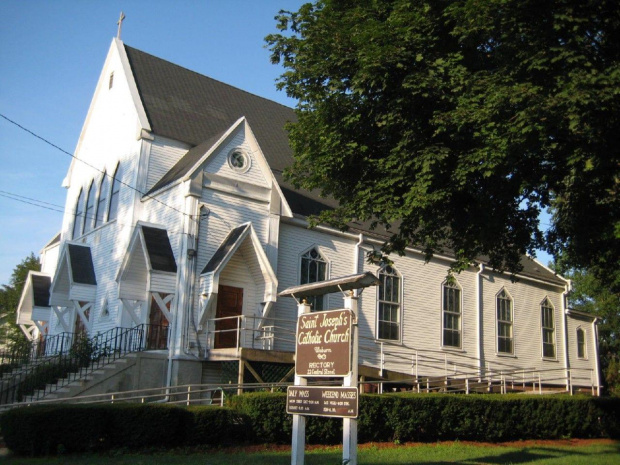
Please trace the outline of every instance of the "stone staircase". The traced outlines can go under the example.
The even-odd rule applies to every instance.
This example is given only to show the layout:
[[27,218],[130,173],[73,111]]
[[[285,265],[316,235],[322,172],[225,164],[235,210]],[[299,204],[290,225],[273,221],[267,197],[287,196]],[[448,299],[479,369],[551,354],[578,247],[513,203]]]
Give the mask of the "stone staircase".
[[[132,371],[139,359],[138,353],[128,353],[122,357],[93,371],[92,367],[83,368],[77,373],[71,373],[65,378],[53,384],[48,384],[44,389],[36,391],[31,395],[23,398],[22,403],[31,403],[43,400],[57,400],[86,395],[102,394],[124,390],[126,384],[131,384]],[[129,379],[129,383],[123,382]]]

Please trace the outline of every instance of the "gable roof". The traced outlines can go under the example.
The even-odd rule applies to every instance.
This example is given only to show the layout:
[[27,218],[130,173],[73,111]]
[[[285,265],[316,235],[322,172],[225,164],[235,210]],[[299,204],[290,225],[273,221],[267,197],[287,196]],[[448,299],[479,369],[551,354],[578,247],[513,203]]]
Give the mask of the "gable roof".
[[34,306],[41,307],[48,307],[49,305],[50,292],[51,280],[51,276],[38,274],[31,274],[30,277],[32,281],[33,295],[34,302]]
[[142,230],[145,244],[152,270],[177,273],[177,266],[167,232],[165,229],[150,227],[142,225]]
[[[297,189],[283,178],[282,172],[293,162],[293,155],[285,128],[286,123],[296,121],[296,115],[293,109],[234,87],[131,47],[124,45],[139,94],[152,130],[155,134],[184,142],[193,146],[153,187],[147,195],[175,182],[185,176],[211,146],[216,143],[239,118],[245,117],[253,131],[266,159],[285,198],[294,214],[306,217],[337,206],[335,199],[321,197],[318,192]],[[522,257],[523,270],[519,275],[540,279],[563,286],[566,281],[528,257]],[[361,225],[353,228],[383,239],[390,237]]]
[[95,285],[97,284],[95,274],[90,247],[74,244],[68,244],[67,251],[71,265],[72,279],[74,283],[82,284]]

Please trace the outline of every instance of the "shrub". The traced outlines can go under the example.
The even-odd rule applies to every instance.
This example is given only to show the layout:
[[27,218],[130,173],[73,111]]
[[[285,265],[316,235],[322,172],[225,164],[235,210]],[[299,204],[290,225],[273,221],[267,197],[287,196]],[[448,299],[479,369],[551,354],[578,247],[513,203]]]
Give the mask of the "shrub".
[[227,445],[244,443],[252,438],[251,427],[247,418],[231,408],[212,406],[202,406],[198,407],[191,407],[189,410],[192,415],[191,421],[187,426],[187,445],[197,444],[218,445],[222,444]]
[[[126,447],[130,448],[163,447],[209,444],[239,444],[248,441],[263,443],[290,443],[292,431],[292,417],[285,412],[286,394],[262,392],[234,396],[228,408],[212,407],[180,407],[163,404],[67,405],[20,408],[6,412],[0,418],[0,424],[7,446],[17,453],[35,455],[55,453],[59,451],[76,452]],[[360,443],[371,441],[424,441],[453,440],[500,441],[520,439],[594,438],[599,437],[620,438],[620,398],[549,396],[421,394],[400,393],[394,394],[361,396],[358,437]],[[337,418],[306,417],[306,439],[308,443],[333,444],[342,441],[342,420]]]
[[7,447],[18,454],[36,455],[49,454],[54,454],[60,451],[73,452],[81,452],[102,449],[107,447],[107,434],[109,427],[105,419],[105,408],[95,406],[58,405],[52,406],[13,409],[3,414],[0,418],[0,425]]

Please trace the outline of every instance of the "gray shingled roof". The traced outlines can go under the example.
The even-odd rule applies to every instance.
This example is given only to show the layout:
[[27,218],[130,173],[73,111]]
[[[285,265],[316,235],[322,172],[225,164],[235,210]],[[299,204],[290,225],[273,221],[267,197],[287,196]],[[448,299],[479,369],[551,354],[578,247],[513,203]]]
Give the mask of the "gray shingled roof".
[[41,307],[48,307],[49,305],[50,292],[51,282],[51,277],[47,276],[37,275],[31,275],[33,293],[34,301],[34,306]]
[[241,236],[250,226],[249,224],[244,224],[231,230],[220,246],[205,266],[201,273],[201,274],[212,273],[217,269],[233,248]]
[[[144,108],[153,132],[158,135],[185,142],[194,147],[150,190],[149,194],[174,182],[186,175],[208,149],[241,117],[246,118],[256,137],[287,202],[294,213],[306,217],[337,205],[333,199],[322,198],[315,192],[297,190],[283,179],[282,171],[292,163],[292,153],[284,127],[286,123],[296,121],[294,110],[280,104],[244,91],[125,45],[127,54]],[[525,256],[522,262],[524,269],[521,274],[559,284],[564,284],[562,280]],[[360,230],[367,232],[367,228],[361,225]],[[374,236],[383,236],[375,231]]]
[[176,263],[168,235],[166,230],[152,227],[142,226],[142,230],[149,259],[153,270],[176,273],[177,269]]
[[93,285],[97,285],[90,247],[74,244],[68,244],[68,251],[72,273],[72,278],[74,283]]

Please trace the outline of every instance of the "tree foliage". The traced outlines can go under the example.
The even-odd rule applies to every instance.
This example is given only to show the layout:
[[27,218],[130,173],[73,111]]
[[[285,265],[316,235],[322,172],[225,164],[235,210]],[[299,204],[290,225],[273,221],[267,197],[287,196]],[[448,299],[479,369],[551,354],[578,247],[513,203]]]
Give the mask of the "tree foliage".
[[[530,0],[417,1],[413,0],[319,0],[294,12],[281,12],[277,19],[280,32],[267,37],[273,60],[286,68],[277,85],[298,101],[298,121],[288,127],[295,160],[287,175],[298,188],[317,189],[339,201],[341,207],[316,219],[344,228],[349,220],[368,221],[391,232],[383,252],[401,251],[412,243],[426,251],[427,257],[447,247],[457,256],[452,271],[464,269],[478,257],[486,255],[494,268],[518,273],[522,255],[542,248],[552,253],[562,250],[572,266],[587,267],[616,292],[620,287],[620,163],[620,4],[615,0],[571,0],[542,2]],[[539,223],[539,214],[552,207],[554,223],[546,233]]]
[[[16,312],[26,280],[29,270],[40,271],[41,267],[38,257],[32,253],[24,259],[14,268],[8,285],[4,284],[0,289],[0,320],[3,327],[6,331],[6,336],[10,339],[18,339],[24,336],[16,324]],[[3,340],[5,335],[3,334]]]

